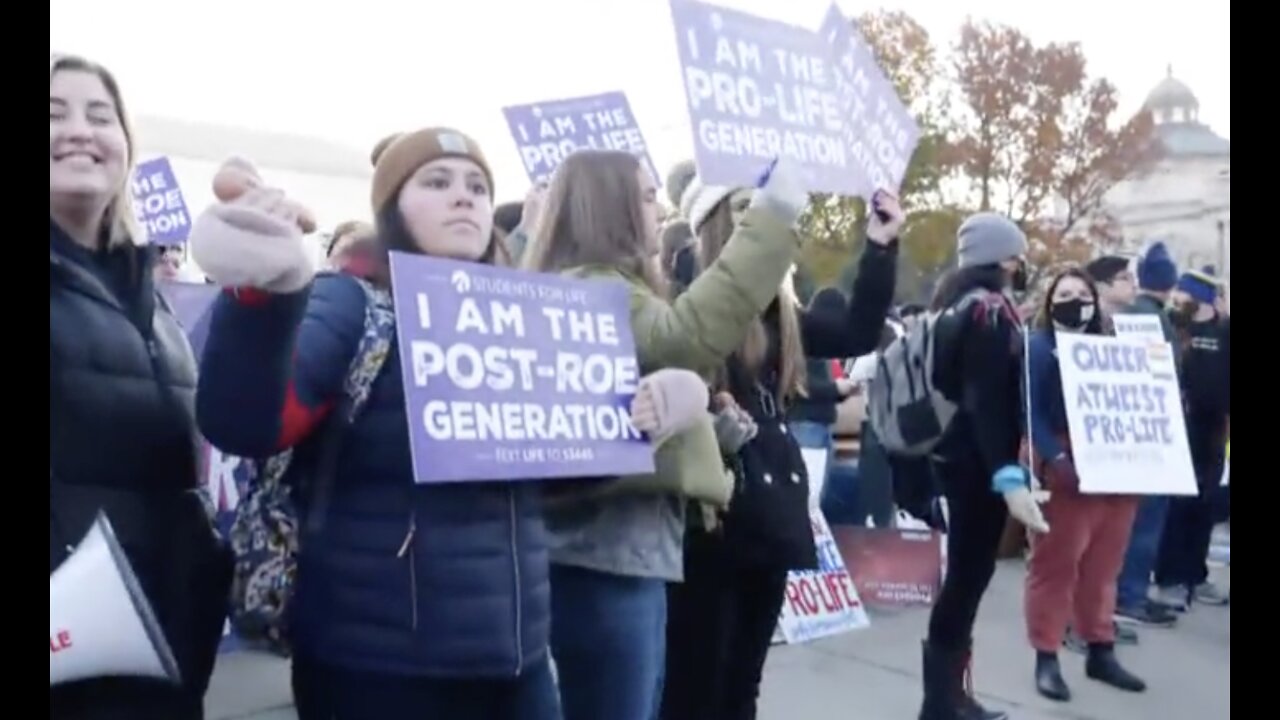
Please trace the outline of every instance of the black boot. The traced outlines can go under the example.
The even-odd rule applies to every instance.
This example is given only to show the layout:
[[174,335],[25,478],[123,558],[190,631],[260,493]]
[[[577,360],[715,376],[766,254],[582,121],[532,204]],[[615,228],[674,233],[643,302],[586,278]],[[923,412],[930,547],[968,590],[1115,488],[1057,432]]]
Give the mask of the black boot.
[[1002,711],[987,710],[977,701],[973,691],[972,672],[972,651],[971,646],[963,652],[961,668],[959,673],[957,706],[959,711],[957,716],[962,720],[1008,720],[1008,714]]
[[1092,643],[1089,647],[1085,670],[1088,677],[1119,689],[1131,692],[1143,692],[1146,688],[1145,682],[1122,667],[1119,663],[1112,643]]
[[1035,679],[1037,691],[1043,696],[1049,699],[1061,702],[1069,701],[1071,696],[1069,688],[1062,677],[1057,653],[1036,652]]
[[924,647],[924,701],[918,720],[1008,720],[1008,715],[1002,712],[985,710],[966,689],[966,680],[970,653],[967,649],[958,651],[941,648],[925,642]]
[[953,658],[954,654],[930,644],[926,641],[923,645],[923,675],[924,699],[918,720],[958,720],[959,714],[951,684]]

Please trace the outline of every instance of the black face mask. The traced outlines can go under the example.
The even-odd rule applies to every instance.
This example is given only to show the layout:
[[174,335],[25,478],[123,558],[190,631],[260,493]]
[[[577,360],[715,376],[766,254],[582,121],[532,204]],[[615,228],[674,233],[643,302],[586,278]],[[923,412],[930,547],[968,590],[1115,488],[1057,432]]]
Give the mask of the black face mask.
[[1077,329],[1085,328],[1093,317],[1094,309],[1094,303],[1076,298],[1071,300],[1052,303],[1050,311],[1050,315],[1054,323],[1066,328]]
[[1021,262],[1010,278],[1010,288],[1013,292],[1020,293],[1026,292],[1028,284],[1028,274],[1027,267],[1025,262]]

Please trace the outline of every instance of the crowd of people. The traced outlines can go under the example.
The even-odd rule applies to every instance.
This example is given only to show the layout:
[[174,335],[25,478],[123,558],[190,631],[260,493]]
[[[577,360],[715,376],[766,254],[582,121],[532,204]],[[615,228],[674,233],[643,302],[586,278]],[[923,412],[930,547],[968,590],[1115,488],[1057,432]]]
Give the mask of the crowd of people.
[[[199,362],[155,286],[181,272],[172,252],[136,243],[128,184],[136,150],[123,97],[109,70],[67,55],[51,62],[50,121],[51,395],[50,572],[66,558],[100,509],[109,514],[179,662],[182,683],[107,676],[50,688],[51,718],[199,719],[241,558],[217,534],[198,492],[198,439],[246,459],[291,456],[283,476],[297,510],[297,569],[287,590],[293,697],[302,720],[428,717],[541,720],[735,720],[753,718],[789,572],[817,567],[802,446],[830,449],[834,406],[866,386],[831,373],[831,362],[871,357],[925,312],[939,313],[937,386],[960,408],[932,458],[913,461],[880,454],[893,479],[875,524],[890,525],[910,486],[908,510],[946,528],[948,569],[924,638],[922,720],[999,719],[966,689],[975,620],[1010,515],[1033,533],[1025,609],[1037,688],[1048,697],[1069,698],[1056,658],[1069,630],[1087,645],[1089,677],[1125,690],[1142,690],[1143,682],[1118,663],[1113,615],[1161,626],[1190,603],[1226,600],[1208,581],[1204,564],[1213,523],[1224,516],[1217,489],[1229,427],[1229,325],[1210,274],[1177,271],[1162,245],[1136,261],[1137,297],[1128,259],[1106,257],[1053,275],[1031,328],[1014,301],[1027,291],[1027,235],[1002,214],[975,213],[958,230],[956,265],[928,306],[893,307],[902,207],[887,189],[872,197],[851,292],[825,287],[802,302],[792,275],[802,240],[796,228],[808,201],[795,166],[775,160],[752,186],[710,186],[685,162],[666,180],[670,211],[644,166],[627,152],[583,151],[571,155],[520,204],[495,207],[494,177],[480,144],[459,129],[427,127],[385,137],[374,149],[369,222],[344,222],[329,235],[326,270],[313,270],[299,223],[305,201],[267,183],[241,160],[243,191],[201,212],[186,242],[206,280],[221,287]],[[415,483],[389,289],[388,250],[626,283],[642,381],[633,412],[654,439],[654,477],[568,482]],[[1055,332],[1109,333],[1112,313],[1157,312],[1182,359],[1188,426],[1201,496],[1180,498],[1091,496],[1078,491],[1053,348]],[[822,501],[829,514],[839,513],[841,487],[832,474]],[[1028,467],[1051,493],[1044,507]]]

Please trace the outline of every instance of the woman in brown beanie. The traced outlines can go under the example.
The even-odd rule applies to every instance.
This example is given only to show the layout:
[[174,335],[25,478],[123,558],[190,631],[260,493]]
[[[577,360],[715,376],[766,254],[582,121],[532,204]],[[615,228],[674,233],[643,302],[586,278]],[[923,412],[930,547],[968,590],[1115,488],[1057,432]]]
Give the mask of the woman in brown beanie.
[[[289,619],[295,700],[301,718],[393,720],[415,718],[555,720],[560,714],[548,656],[550,605],[546,543],[538,487],[530,483],[480,482],[424,486],[414,483],[398,350],[391,343],[361,412],[336,437],[321,430],[343,391],[364,333],[368,290],[350,273],[313,274],[302,247],[294,208],[282,192],[256,183],[240,199],[212,207],[196,222],[190,242],[201,266],[228,291],[215,305],[202,367],[198,418],[206,437],[219,448],[247,457],[265,457],[286,448],[296,448],[286,480],[294,483],[302,520],[298,568]],[[385,291],[390,283],[385,252],[394,250],[489,264],[504,263],[504,251],[493,230],[493,181],[488,163],[473,139],[453,129],[433,128],[391,137],[376,152],[371,196],[379,249],[368,292]],[[339,442],[324,504],[303,480],[315,473],[324,443]]]

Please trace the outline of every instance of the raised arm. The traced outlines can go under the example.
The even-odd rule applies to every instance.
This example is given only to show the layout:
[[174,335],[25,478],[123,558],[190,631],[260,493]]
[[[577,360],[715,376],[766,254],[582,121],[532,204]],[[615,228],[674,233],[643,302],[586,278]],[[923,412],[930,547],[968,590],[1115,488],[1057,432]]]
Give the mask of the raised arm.
[[899,232],[904,221],[904,214],[896,197],[882,190],[873,196],[869,216],[867,235],[851,297],[842,313],[802,312],[800,326],[806,353],[811,357],[844,358],[861,356],[876,350],[884,327],[885,318],[892,304],[896,281]]
[[354,279],[344,275],[322,275],[308,289],[285,295],[274,295],[252,290],[228,291],[216,301],[201,365],[197,397],[197,420],[205,437],[220,450],[247,457],[262,457],[290,447],[305,439],[325,417],[341,394],[347,370],[357,350],[364,323],[365,295]]
[[896,241],[884,245],[868,242],[859,260],[859,270],[854,284],[852,297],[841,314],[803,308],[800,312],[802,338],[806,354],[812,357],[841,359],[860,356],[876,351],[885,325],[885,319],[892,303],[896,281],[898,245]]

